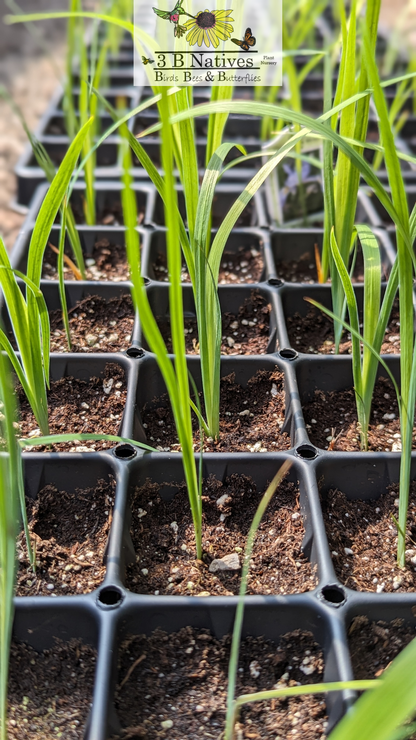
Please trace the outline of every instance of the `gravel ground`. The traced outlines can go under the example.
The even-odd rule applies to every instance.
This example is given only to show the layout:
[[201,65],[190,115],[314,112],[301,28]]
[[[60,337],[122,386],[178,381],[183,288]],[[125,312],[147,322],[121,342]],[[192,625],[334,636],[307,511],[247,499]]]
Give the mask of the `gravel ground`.
[[[3,16],[10,11],[8,0],[0,0],[0,82],[9,92],[22,110],[31,129],[34,130],[56,87],[64,69],[64,57],[65,21],[55,21],[33,24],[34,34],[22,25],[4,25]],[[18,119],[12,112],[6,102],[0,99],[0,232],[9,250],[12,246],[24,220],[24,214],[16,212],[12,206],[16,190],[14,168],[26,142],[26,136]],[[40,12],[50,10],[58,11],[67,9],[68,0],[19,0],[19,6],[22,12]]]
[[[44,111],[62,73],[64,66],[65,40],[64,22],[48,22],[34,24],[41,40],[41,45],[27,29],[20,25],[6,26],[2,19],[5,13],[9,12],[8,4],[14,0],[0,0],[0,84],[5,85],[23,111],[30,127],[34,130],[41,115]],[[5,241],[7,248],[11,249],[25,217],[12,207],[16,186],[14,172],[15,165],[26,143],[26,136],[18,120],[7,104],[0,100],[0,233]],[[401,15],[403,28],[407,31],[411,26],[416,24],[416,11],[409,17],[402,16],[402,10],[406,5],[406,0],[382,0],[382,24],[388,29]],[[19,5],[24,12],[44,11],[52,8],[56,11],[68,8],[68,0],[20,0]]]

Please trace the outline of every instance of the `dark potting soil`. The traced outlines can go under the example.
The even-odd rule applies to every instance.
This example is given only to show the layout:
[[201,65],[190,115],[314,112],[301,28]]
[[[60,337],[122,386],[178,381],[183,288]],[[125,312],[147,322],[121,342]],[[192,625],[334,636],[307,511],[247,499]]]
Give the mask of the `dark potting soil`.
[[[48,397],[50,434],[79,433],[111,434],[117,436],[126,402],[127,389],[124,371],[118,364],[108,363],[105,368],[104,378],[93,377],[87,381],[69,377],[52,382]],[[115,446],[116,442],[86,440],[88,441],[59,443],[47,448],[40,446],[26,448],[27,451],[71,451],[80,452],[107,449]],[[41,436],[37,422],[21,388],[18,391],[20,411],[19,432],[23,438]]]
[[221,262],[219,274],[219,285],[245,283],[256,283],[261,281],[264,264],[262,256],[260,251],[254,247],[248,248],[241,247],[237,253],[224,253]]
[[[117,226],[122,226],[124,223],[123,210],[121,200],[118,200],[116,196],[113,202],[96,211],[96,225]],[[76,223],[80,225],[85,225],[86,223],[85,215],[82,207],[76,202],[72,207]],[[137,225],[140,225],[143,221],[145,213],[143,209],[142,211],[137,203]],[[83,194],[81,197],[84,198]]]
[[[130,590],[140,593],[208,596],[238,594],[240,583],[240,569],[249,530],[256,510],[264,492],[258,489],[253,479],[244,475],[233,474],[222,483],[212,475],[203,483],[203,559],[196,560],[195,539],[191,512],[185,483],[178,486],[179,491],[171,501],[163,500],[159,494],[160,486],[149,481],[135,490],[131,506],[132,512],[131,534],[136,554],[136,563],[127,567],[126,585]],[[312,589],[317,585],[313,569],[301,550],[304,530],[299,504],[299,489],[293,482],[283,481],[269,504],[256,536],[247,587],[248,594],[301,593]],[[234,557],[233,570],[209,570],[213,562],[231,553]]]
[[12,643],[10,659],[10,671],[8,693],[8,731],[10,740],[49,740],[60,737],[66,740],[82,740],[92,700],[96,658],[96,650],[75,639],[66,644],[57,640],[51,649],[39,653],[25,643]]
[[[316,390],[312,401],[302,405],[306,425],[310,440],[316,447],[338,451],[360,451],[360,435],[357,426],[358,422],[356,408],[355,392],[352,388],[347,390],[326,392]],[[400,421],[396,395],[391,382],[384,378],[379,378],[375,386],[368,436],[368,449],[374,451],[401,451]],[[416,444],[416,432],[414,432],[414,448]]]
[[324,497],[323,504],[324,520],[334,567],[338,577],[343,584],[357,591],[388,592],[398,592],[415,591],[416,584],[416,484],[412,482],[410,491],[407,530],[406,565],[404,569],[397,567],[397,530],[391,515],[398,517],[398,501],[399,491],[398,484],[390,486],[386,493],[373,500],[348,500],[344,494],[338,490],[332,490]]
[[[222,313],[222,332],[221,355],[241,355],[266,354],[269,342],[269,334],[271,305],[266,302],[265,298],[256,291],[252,291],[251,295],[240,308],[238,314]],[[197,323],[196,319],[185,319],[185,341],[187,354],[199,354]],[[170,334],[170,323],[157,320],[169,352],[172,352],[172,342]]]
[[[306,283],[313,284],[318,283],[318,276],[315,258],[308,252],[304,253],[306,254],[300,256],[297,260],[283,261],[277,261],[276,266],[276,270],[278,277],[289,283]],[[364,281],[364,268],[362,254],[359,250],[357,257],[353,275],[353,283],[361,283]],[[382,265],[384,279],[388,279],[389,269]],[[331,282],[329,278],[327,283]]]
[[361,615],[354,618],[348,631],[348,639],[355,680],[361,680],[378,678],[399,653],[407,646],[416,635],[414,626],[406,625],[402,619],[396,619],[390,622],[379,621],[375,622],[370,621],[366,616]]
[[36,500],[26,498],[26,503],[32,544],[36,554],[36,573],[34,574],[29,562],[24,532],[20,535],[18,545],[18,556],[19,566],[17,580],[17,595],[22,596],[89,593],[101,584],[105,576],[104,553],[110,529],[114,499],[114,482],[99,480],[94,488],[80,489],[73,493],[59,491],[54,485],[47,485],[40,491]]
[[306,283],[313,284],[318,282],[318,278],[316,266],[309,253],[300,257],[298,260],[277,262],[276,269],[278,277],[288,283]]
[[[299,313],[286,317],[286,324],[291,346],[299,352],[318,354],[335,354],[333,321],[319,310],[312,308],[305,316],[301,316]],[[394,305],[381,348],[381,354],[400,354],[400,324],[398,303]],[[343,332],[339,350],[339,354],[351,354],[352,349],[351,334]]]
[[[230,636],[218,640],[207,631],[188,627],[169,635],[159,630],[149,636],[129,636],[122,646],[119,661],[119,681],[116,692],[116,707],[124,729],[120,738],[165,738],[172,740],[199,740],[203,738],[219,738],[224,727],[230,646]],[[309,632],[295,631],[282,636],[278,644],[264,638],[247,638],[241,643],[236,695],[267,689],[319,682],[323,679],[324,664],[322,651]],[[243,707],[237,726],[238,737],[254,740],[273,740],[290,737],[306,740],[323,740],[327,717],[325,703],[322,697],[305,696],[281,700],[254,703]]]
[[[234,252],[224,253],[221,261],[218,281],[220,285],[245,283],[250,284],[259,282],[261,279],[264,265],[262,256],[260,251],[254,247],[246,248],[241,246],[237,253]],[[156,262],[152,264],[156,280],[164,282],[168,282],[168,272],[166,254],[159,254],[156,259]],[[183,263],[181,275],[181,281],[188,283],[191,281],[185,265]]]
[[[278,369],[273,371],[267,370],[259,370],[254,377],[249,380],[246,387],[236,384],[234,373],[221,379],[220,398],[220,440],[216,442],[210,438],[204,443],[204,451],[215,452],[260,452],[284,450],[291,447],[290,435],[280,432],[284,422],[285,407],[284,376]],[[163,451],[180,451],[175,428],[167,394],[145,405],[141,415],[149,442]],[[197,450],[200,445],[199,429],[194,418],[194,440]]]
[[130,346],[134,320],[134,310],[130,294],[108,300],[98,296],[89,296],[78,302],[73,308],[68,310],[71,341],[72,345],[69,351],[62,319],[62,310],[56,310],[50,314],[51,334],[51,352],[120,352],[125,350]]
[[[108,281],[119,282],[129,280],[129,268],[127,259],[125,246],[113,243],[104,238],[95,243],[91,256],[85,256],[86,279],[93,281]],[[42,276],[45,279],[58,280],[57,261],[57,256],[48,245],[45,253]],[[66,264],[64,264],[64,280],[76,280],[75,272]],[[70,249],[66,247],[65,251],[68,257],[74,262],[74,257]]]
[[60,118],[54,118],[47,126],[45,130],[45,135],[53,135],[55,136],[66,135],[67,130],[65,120],[64,118],[58,119]]

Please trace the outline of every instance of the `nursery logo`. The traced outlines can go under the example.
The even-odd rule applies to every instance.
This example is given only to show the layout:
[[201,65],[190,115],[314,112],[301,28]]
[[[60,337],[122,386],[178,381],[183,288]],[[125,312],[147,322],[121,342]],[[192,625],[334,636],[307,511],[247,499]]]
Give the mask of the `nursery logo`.
[[227,0],[219,1],[219,7],[201,8],[200,0],[178,0],[172,9],[167,7],[168,0],[158,0],[158,6],[148,6],[145,0],[135,0],[136,47],[135,52],[135,84],[140,85],[146,80],[152,85],[175,86],[205,86],[216,85],[253,86],[282,85],[281,60],[281,0],[231,0],[232,7],[227,7]]

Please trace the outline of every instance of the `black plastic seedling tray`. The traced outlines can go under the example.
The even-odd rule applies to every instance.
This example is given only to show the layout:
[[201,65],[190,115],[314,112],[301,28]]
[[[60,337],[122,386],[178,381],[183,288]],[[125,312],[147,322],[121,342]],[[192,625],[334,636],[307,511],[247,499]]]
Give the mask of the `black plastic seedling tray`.
[[[270,339],[266,356],[221,358],[221,376],[233,373],[243,386],[260,369],[281,369],[285,380],[285,431],[290,434],[291,448],[287,452],[245,453],[204,453],[203,477],[213,474],[221,481],[235,472],[253,477],[259,489],[264,489],[284,460],[293,460],[289,479],[299,483],[301,513],[305,532],[302,549],[316,570],[316,587],[307,594],[247,596],[243,634],[275,639],[297,628],[311,631],[325,653],[325,681],[353,679],[347,632],[353,618],[358,615],[387,622],[401,617],[406,623],[416,626],[416,593],[358,593],[345,587],[336,577],[320,504],[330,489],[339,488],[351,499],[376,499],[399,480],[400,453],[339,453],[320,449],[311,443],[302,408],[318,388],[325,391],[352,387],[351,357],[299,355],[287,337],[286,316],[302,307],[303,296],[313,294],[328,303],[329,286],[285,284],[279,274],[279,262],[297,259],[306,253],[313,259],[315,243],[322,244],[322,229],[270,230],[262,198],[257,194],[243,228],[233,230],[226,248],[235,253],[242,246],[253,246],[263,253],[264,266],[260,284],[220,286],[220,300],[225,311],[235,311],[254,288],[259,290],[272,305]],[[164,496],[173,496],[183,479],[181,454],[168,452],[145,453],[127,443],[102,452],[23,452],[26,494],[33,498],[48,484],[70,492],[94,485],[99,478],[114,477],[116,485],[115,503],[105,556],[106,576],[99,589],[81,595],[16,597],[14,636],[39,650],[53,646],[55,637],[65,641],[76,637],[98,649],[93,700],[84,740],[107,740],[122,727],[115,705],[118,654],[122,641],[128,634],[149,634],[158,627],[172,633],[185,626],[207,628],[218,638],[231,631],[238,597],[157,596],[130,592],[126,586],[126,566],[136,559],[130,532],[132,493],[146,479],[162,484]],[[118,433],[138,441],[147,441],[141,417],[144,404],[150,405],[166,390],[154,355],[147,350],[136,320],[130,346],[123,354],[56,354],[51,357],[51,380],[70,375],[85,379],[103,374],[107,362],[119,363],[125,370],[127,381],[127,403]],[[143,272],[149,279],[147,291],[156,313],[167,314],[169,286],[155,282],[152,267],[155,256],[167,249],[162,206],[152,185],[139,182],[135,186],[144,217],[141,231]],[[126,281],[114,284],[89,281],[65,283],[69,304],[91,294],[109,297],[126,293],[131,285]],[[37,192],[12,256],[13,266],[24,270],[30,237],[47,186],[42,186]],[[119,243],[124,239],[124,225],[81,225],[77,227],[85,254],[91,254],[95,241],[102,238]],[[352,691],[327,696],[328,726],[330,731],[356,697]],[[221,220],[241,191],[238,186],[220,184],[214,206],[215,217]],[[97,182],[97,210],[120,202],[120,183]],[[381,245],[383,263],[388,267],[394,259],[394,249],[385,228],[374,228]],[[50,281],[41,281],[49,309],[59,308],[58,284]],[[188,366],[199,390],[201,386],[199,357],[188,357]],[[184,285],[185,311],[193,315],[192,288]],[[395,377],[399,378],[399,356],[386,359]],[[77,185],[74,192],[75,206],[82,204],[83,184]],[[416,480],[416,454],[412,454],[412,480]],[[51,240],[59,235],[58,225],[53,226]],[[183,210],[183,193],[178,187],[180,205]],[[385,370],[380,367],[379,376],[386,377]],[[359,296],[363,287],[355,286]]]
[[[362,212],[363,220],[365,219],[374,226],[383,228],[394,233],[395,229],[391,218],[384,207],[377,198],[367,189],[363,188],[360,192],[360,201]],[[416,184],[410,183],[406,185],[407,202],[410,212],[416,202]],[[390,196],[390,189],[386,187],[387,192]]]
[[[111,224],[112,228],[123,229],[121,205],[121,197],[122,183],[117,181],[111,182],[98,180],[95,185],[97,224],[87,227],[83,209],[85,197],[85,183],[81,181],[76,182],[71,193],[70,203],[73,208],[76,224],[86,233],[90,230],[109,229],[109,225],[100,223],[106,215],[113,214],[115,218]],[[155,205],[156,192],[153,185],[146,182],[135,182],[132,186],[136,194],[138,211],[141,216],[140,223],[147,226],[151,221]],[[48,188],[48,184],[42,184],[38,188],[31,202],[29,213],[20,233],[16,246],[16,254],[20,255],[22,248],[20,237],[33,227],[38,213]]]
[[[287,189],[282,186],[280,191],[281,207],[283,214],[283,222],[279,223],[277,214],[273,213],[273,203],[276,196],[272,191],[272,184],[267,180],[263,189],[267,222],[270,228],[278,230],[284,228],[297,233],[302,227],[322,231],[323,223],[323,195],[321,178],[312,175],[301,183],[307,194],[309,186],[314,187],[305,216],[302,212],[299,201],[296,206],[296,213],[292,213],[293,207],[287,199],[297,193],[299,189],[299,185],[294,185],[287,196]],[[377,216],[378,207],[375,198],[370,199],[366,188],[362,187],[358,192],[356,218],[356,223],[369,223],[375,226],[383,226],[382,218]],[[412,185],[408,186],[408,192],[413,193]]]
[[[36,131],[36,135],[54,162],[58,167],[70,144],[65,128],[65,120],[62,107],[63,93],[62,89],[58,88],[40,122]],[[37,186],[45,180],[44,172],[39,166],[28,143],[15,168],[17,179],[17,204],[24,206],[28,206]],[[103,90],[103,94],[114,107],[119,99],[124,98],[130,111],[141,101],[154,93],[147,87],[130,87],[132,71],[126,66],[119,69],[117,73],[111,70],[109,90]],[[248,153],[260,151],[262,144],[260,140],[260,119],[247,116],[231,115],[227,123],[225,136],[245,146]],[[96,178],[108,180],[121,178],[122,170],[119,161],[119,147],[121,139],[116,133],[106,139],[97,150]],[[254,159],[245,164],[232,168],[224,173],[224,181],[251,179],[258,165],[260,160]],[[207,127],[207,118],[196,118],[198,159],[201,175],[204,171]],[[129,122],[129,126],[137,133],[158,120],[155,106]],[[141,143],[160,171],[160,139],[154,136],[143,139]],[[111,117],[105,110],[99,110],[98,116],[99,122],[98,129],[102,133],[113,124]],[[147,173],[135,158],[132,173],[136,179],[147,179]],[[208,92],[201,91],[193,97],[195,104],[209,101]],[[235,158],[241,155],[236,149],[227,159]],[[75,107],[78,106],[78,93],[76,88],[74,94]]]
[[[45,147],[52,160],[56,165],[60,164],[70,144],[70,140],[66,134],[62,105],[63,97],[63,88],[58,87],[45,113],[42,117],[35,132],[36,137]],[[21,206],[29,206],[32,197],[38,185],[46,181],[45,175],[43,171],[38,165],[34,157],[30,143],[27,144],[16,165],[15,170],[17,181],[17,192],[16,201]],[[118,166],[118,146],[121,140],[118,136],[112,135],[97,149],[97,165],[95,174],[96,178],[116,178],[120,177],[121,170]],[[130,111],[136,106],[140,93],[140,88],[126,87],[121,87],[102,91],[103,95],[113,106],[117,106],[117,100],[124,99]],[[103,133],[112,123],[112,119],[105,110],[98,113],[99,123],[98,129]],[[75,107],[77,108],[79,93],[75,89],[74,94]]]
[[[129,592],[124,586],[126,566],[134,557],[129,531],[130,503],[133,488],[148,479],[165,485],[165,495],[172,497],[183,476],[180,456],[161,453],[142,456],[128,449],[106,453],[45,455],[35,453],[25,460],[26,491],[32,498],[47,483],[69,491],[94,484],[97,479],[112,475],[117,483],[113,520],[106,556],[106,577],[101,587],[93,593],[73,596],[16,598],[14,638],[26,641],[38,650],[53,647],[55,637],[65,641],[75,637],[98,648],[94,697],[84,737],[89,740],[106,740],[122,729],[114,704],[114,694],[117,681],[117,658],[121,643],[128,635],[149,634],[157,627],[171,633],[185,626],[209,629],[218,639],[231,631],[238,597],[187,597],[142,595]],[[415,594],[370,594],[351,591],[336,580],[321,514],[320,498],[330,488],[339,486],[352,498],[377,498],[389,483],[397,481],[399,472],[399,456],[319,453],[316,461],[307,461],[294,457],[290,478],[299,482],[302,514],[305,528],[304,552],[317,569],[317,586],[313,591],[298,595],[246,596],[243,636],[263,636],[276,641],[282,635],[295,629],[310,630],[324,651],[325,666],[324,681],[353,679],[347,636],[348,627],[355,616],[363,615],[372,620],[390,621],[399,618],[415,626]],[[220,481],[234,473],[250,475],[261,490],[290,453],[270,454],[244,455],[205,454],[204,459],[204,478],[213,473]],[[328,730],[337,722],[354,697],[353,691],[327,696]],[[413,465],[412,479],[416,475]]]
[[[212,224],[214,228],[217,228],[240,195],[245,186],[237,184],[220,183],[215,190],[212,209]],[[236,224],[237,227],[260,227],[267,226],[262,197],[261,193],[258,190],[243,211]],[[165,225],[164,206],[161,198],[158,193],[155,193],[154,208],[151,220],[152,225],[156,228]],[[185,202],[183,189],[179,184],[176,188],[178,195],[178,205],[182,216],[185,217]]]
[[[248,138],[259,139],[261,131],[261,118],[259,117],[232,113],[228,116],[223,135],[224,141],[239,139],[239,137]],[[158,122],[159,118],[156,106],[151,107],[134,116],[133,131],[136,135]],[[202,137],[206,137],[208,133],[208,115],[195,117],[194,121],[197,136]],[[194,104],[205,102],[209,102],[209,97],[197,94],[194,97]],[[235,91],[233,98],[238,100],[239,94]]]

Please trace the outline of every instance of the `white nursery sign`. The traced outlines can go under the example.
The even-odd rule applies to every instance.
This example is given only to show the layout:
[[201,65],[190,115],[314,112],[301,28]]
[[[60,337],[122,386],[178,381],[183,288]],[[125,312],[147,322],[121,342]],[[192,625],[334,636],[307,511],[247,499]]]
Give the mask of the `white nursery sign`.
[[209,9],[202,7],[200,0],[177,0],[176,5],[168,8],[169,0],[156,0],[157,6],[146,3],[142,0],[135,0],[135,28],[147,32],[147,39],[135,35],[135,84],[142,84],[144,71],[150,84],[171,86],[198,85],[270,86],[282,84],[281,55],[282,44],[281,31],[282,0],[218,0],[211,3]]

